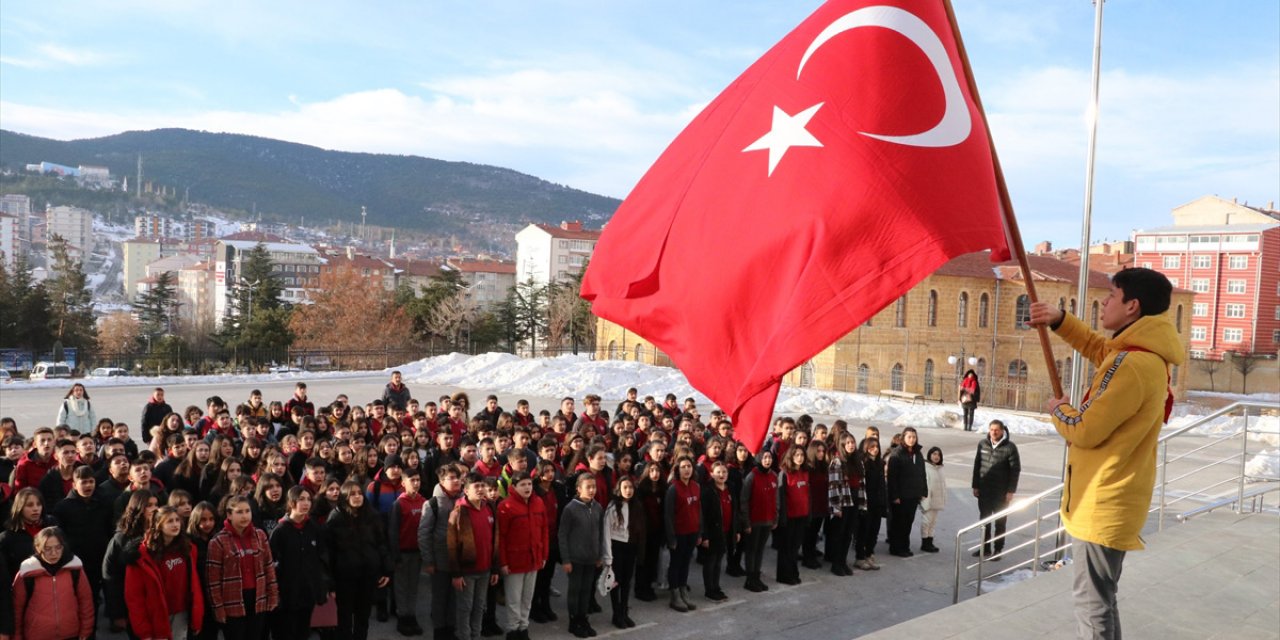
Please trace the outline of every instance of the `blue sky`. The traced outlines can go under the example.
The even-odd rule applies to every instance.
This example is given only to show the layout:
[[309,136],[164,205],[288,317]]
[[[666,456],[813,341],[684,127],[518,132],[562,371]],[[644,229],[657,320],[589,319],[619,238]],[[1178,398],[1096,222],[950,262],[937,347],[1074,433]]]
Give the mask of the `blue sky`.
[[[655,0],[425,1],[380,3],[116,0],[63,3],[5,2],[0,12],[0,127],[64,140],[170,126],[261,135],[341,150],[410,154],[504,166],[589,191],[623,197],[676,134],[740,72],[821,4],[816,0]],[[1168,225],[1170,208],[1209,193],[1261,204],[1280,198],[1280,9],[1274,0],[1112,0],[1106,6],[1093,239],[1127,238],[1133,228]],[[1049,238],[1058,246],[1078,246],[1083,198],[1094,5],[1086,0],[953,0],[1027,245]]]

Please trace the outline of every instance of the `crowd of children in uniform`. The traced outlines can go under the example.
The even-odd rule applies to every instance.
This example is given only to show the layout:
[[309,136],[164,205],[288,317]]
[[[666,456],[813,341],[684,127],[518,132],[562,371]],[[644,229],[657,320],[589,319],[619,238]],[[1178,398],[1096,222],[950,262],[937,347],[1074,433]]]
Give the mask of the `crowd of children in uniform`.
[[[418,612],[420,573],[429,574],[430,623],[435,638],[529,637],[531,625],[555,622],[553,577],[563,571],[569,631],[579,638],[597,635],[589,616],[603,611],[596,596],[607,592],[614,627],[632,628],[631,598],[652,602],[663,589],[673,611],[698,609],[688,576],[700,564],[702,596],[713,603],[728,600],[722,577],[742,578],[745,591],[767,592],[766,574],[779,584],[800,584],[802,566],[844,576],[881,569],[874,551],[883,518],[888,518],[889,553],[906,557],[916,510],[923,510],[921,550],[936,552],[931,533],[946,496],[939,448],[922,455],[915,430],[908,427],[883,449],[875,426],[854,434],[844,421],[817,425],[807,416],[778,418],[759,455],[734,440],[733,427],[718,410],[704,422],[693,400],[639,398],[633,388],[610,419],[597,395],[587,395],[580,415],[572,398],[564,398],[559,411],[534,414],[524,399],[506,413],[492,395],[476,410],[463,392],[420,405],[396,373],[380,398],[362,406],[342,396],[317,410],[300,382],[289,401],[265,403],[257,391],[234,409],[217,396],[178,415],[157,388],[142,411],[142,444],[132,441],[128,425],[103,418],[95,423],[38,428],[25,440],[12,420],[0,421],[6,521],[0,538],[0,604],[0,633],[30,640],[92,637],[100,614],[132,638],[307,639],[309,635],[364,640],[373,614],[407,636],[425,634]],[[90,394],[78,383],[67,398],[88,406]],[[763,558],[770,544],[777,553],[772,573]],[[505,607],[505,629],[498,626],[498,605]]]

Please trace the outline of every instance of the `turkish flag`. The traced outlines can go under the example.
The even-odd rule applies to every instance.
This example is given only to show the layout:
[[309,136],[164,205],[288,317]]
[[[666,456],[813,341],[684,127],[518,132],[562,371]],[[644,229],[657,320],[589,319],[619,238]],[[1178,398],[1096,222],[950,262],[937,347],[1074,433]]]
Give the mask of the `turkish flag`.
[[638,333],[666,353],[694,385],[733,417],[737,437],[755,452],[764,443],[782,377],[885,307],[954,256],[991,248],[993,261],[1007,261],[1009,252],[999,201],[995,164],[983,117],[972,91],[942,0],[898,1],[834,0],[825,4],[736,79],[673,141],[618,209],[599,240],[582,284],[582,296],[593,303],[594,313]]

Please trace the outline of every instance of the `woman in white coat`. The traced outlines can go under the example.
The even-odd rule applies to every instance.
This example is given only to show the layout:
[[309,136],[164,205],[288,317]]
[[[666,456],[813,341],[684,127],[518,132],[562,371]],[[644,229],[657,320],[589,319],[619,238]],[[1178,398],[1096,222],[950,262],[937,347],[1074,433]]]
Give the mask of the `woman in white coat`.
[[55,425],[65,425],[82,434],[93,433],[97,422],[88,394],[83,384],[75,383],[66,395],[60,407]]
[[947,490],[945,478],[943,474],[943,455],[940,447],[932,447],[927,454],[925,467],[928,495],[921,499],[920,506],[922,513],[921,525],[922,551],[935,553],[940,549],[933,544],[935,526],[939,512],[945,508],[947,497]]

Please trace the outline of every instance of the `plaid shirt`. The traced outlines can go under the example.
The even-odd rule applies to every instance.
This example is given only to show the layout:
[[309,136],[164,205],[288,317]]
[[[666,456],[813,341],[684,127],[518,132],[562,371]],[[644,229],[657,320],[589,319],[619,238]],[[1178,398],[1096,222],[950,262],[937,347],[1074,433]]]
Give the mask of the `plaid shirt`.
[[865,505],[866,501],[865,491],[859,482],[855,492],[844,472],[844,460],[839,456],[834,456],[829,464],[828,469],[828,498],[829,510],[833,513],[844,509]]

